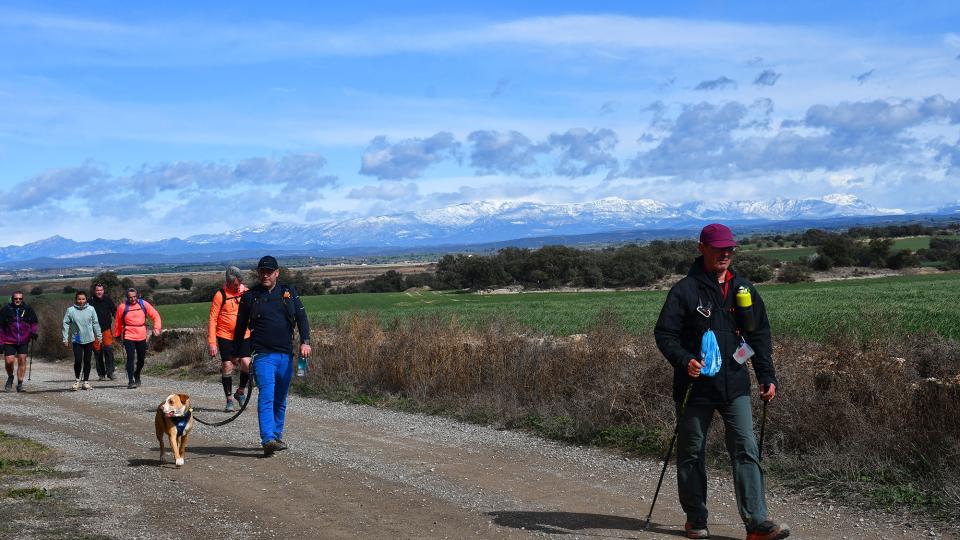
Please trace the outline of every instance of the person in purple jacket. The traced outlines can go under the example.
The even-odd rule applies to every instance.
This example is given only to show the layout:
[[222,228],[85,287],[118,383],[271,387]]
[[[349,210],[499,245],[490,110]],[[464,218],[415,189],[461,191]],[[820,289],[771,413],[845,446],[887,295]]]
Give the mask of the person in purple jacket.
[[26,374],[27,364],[27,352],[29,341],[38,337],[38,319],[33,309],[25,303],[22,291],[16,291],[11,296],[11,302],[0,310],[0,341],[2,341],[4,352],[5,366],[8,377],[4,388],[4,392],[9,392],[13,389],[14,367],[14,359],[17,358],[17,392],[23,391],[23,381]]

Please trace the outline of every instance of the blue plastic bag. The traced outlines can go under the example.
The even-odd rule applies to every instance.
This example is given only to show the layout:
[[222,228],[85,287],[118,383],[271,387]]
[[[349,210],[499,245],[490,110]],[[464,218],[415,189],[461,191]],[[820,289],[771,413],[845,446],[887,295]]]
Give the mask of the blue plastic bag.
[[701,369],[701,374],[712,378],[720,369],[722,364],[722,360],[716,336],[712,330],[707,330],[702,337],[701,346],[701,359],[705,366]]

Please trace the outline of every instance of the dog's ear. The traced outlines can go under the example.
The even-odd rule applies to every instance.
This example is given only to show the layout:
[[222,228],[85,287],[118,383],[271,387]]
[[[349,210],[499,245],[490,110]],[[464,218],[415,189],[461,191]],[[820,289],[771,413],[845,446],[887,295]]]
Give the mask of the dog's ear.
[[189,403],[189,395],[185,394],[178,394],[179,400],[180,398],[181,403],[185,405]]

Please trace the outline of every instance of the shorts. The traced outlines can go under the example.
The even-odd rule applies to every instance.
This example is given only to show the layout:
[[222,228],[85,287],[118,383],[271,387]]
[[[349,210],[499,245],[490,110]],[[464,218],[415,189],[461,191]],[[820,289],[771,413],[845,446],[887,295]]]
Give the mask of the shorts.
[[[221,361],[226,361],[233,358],[233,352],[234,340],[217,337],[217,345],[220,352]],[[252,351],[252,345],[250,337],[241,341],[240,345],[238,358],[246,358],[251,357]]]
[[28,354],[28,343],[24,343],[22,344],[4,344],[3,346],[4,356],[13,356],[21,354]]

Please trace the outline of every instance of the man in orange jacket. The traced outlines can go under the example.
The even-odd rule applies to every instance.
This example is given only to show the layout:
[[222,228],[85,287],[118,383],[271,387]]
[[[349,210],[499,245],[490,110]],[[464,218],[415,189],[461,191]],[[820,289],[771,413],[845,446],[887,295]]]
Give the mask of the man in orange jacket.
[[[251,349],[250,330],[246,331],[244,337],[235,349],[234,344],[234,335],[240,298],[248,289],[242,282],[242,274],[239,268],[231,266],[226,270],[224,286],[215,293],[212,300],[208,321],[208,343],[210,357],[216,357],[219,351],[222,364],[222,383],[226,398],[225,412],[232,412],[234,408],[233,400],[236,399],[238,405],[242,405],[245,398],[244,391],[248,383],[251,358]],[[240,371],[239,386],[236,393],[232,393],[232,373],[235,363],[239,363]],[[232,355],[234,350],[239,351],[237,356]]]

